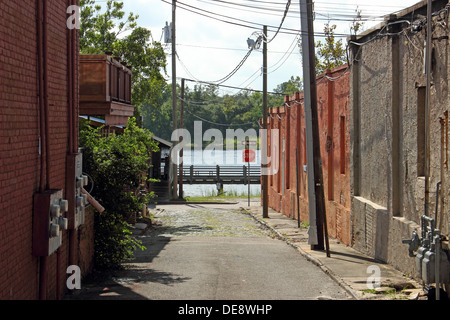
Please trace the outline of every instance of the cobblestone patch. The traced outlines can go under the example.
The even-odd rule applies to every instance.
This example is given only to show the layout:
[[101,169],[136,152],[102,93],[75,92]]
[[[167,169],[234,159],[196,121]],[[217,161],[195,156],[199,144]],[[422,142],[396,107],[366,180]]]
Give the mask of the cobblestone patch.
[[243,213],[239,210],[221,209],[195,208],[197,209],[177,210],[161,210],[155,214],[153,222],[153,227],[150,231],[149,235],[154,235],[155,233],[159,235],[182,236],[215,236],[220,237],[224,236],[233,237],[247,237],[270,236],[271,232],[256,222],[248,215]]

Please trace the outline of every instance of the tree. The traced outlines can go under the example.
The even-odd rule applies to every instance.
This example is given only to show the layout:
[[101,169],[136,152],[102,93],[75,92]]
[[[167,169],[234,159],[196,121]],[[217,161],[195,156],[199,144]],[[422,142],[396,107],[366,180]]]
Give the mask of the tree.
[[344,64],[346,61],[346,49],[343,44],[342,39],[336,40],[334,33],[337,25],[330,25],[330,22],[327,22],[324,27],[325,38],[324,42],[319,41],[315,44],[316,48],[316,73],[319,74],[323,73],[326,69],[333,69],[339,66]]
[[303,89],[303,83],[302,79],[298,76],[294,78],[294,76],[291,76],[290,80],[289,80],[278,85],[276,89],[274,91],[277,93],[288,95],[294,94],[296,92],[301,92]]
[[[194,121],[202,121],[202,128],[204,132],[210,128],[219,129],[224,137],[226,136],[226,129],[235,129],[240,128],[245,130],[252,128],[258,132],[259,128],[259,121],[263,116],[262,108],[263,96],[262,92],[252,92],[247,90],[243,90],[233,95],[228,94],[220,96],[218,86],[214,85],[196,85],[192,88],[185,86],[184,111],[184,128],[194,135]],[[151,128],[154,134],[167,140],[171,140],[172,129],[171,116],[172,112],[171,93],[171,87],[167,86],[163,94],[162,108],[158,108],[150,106],[144,113],[144,119],[145,127]],[[268,94],[268,106],[279,106],[283,104],[283,94]],[[180,95],[180,87],[177,85],[177,95]],[[295,81],[301,81],[298,77]]]
[[350,33],[356,35],[358,34],[358,32],[362,31],[364,24],[364,23],[362,20],[361,11],[357,5],[357,8],[355,9],[356,15],[357,16],[353,19],[352,24],[350,28]]
[[133,67],[132,90],[132,104],[136,107],[135,116],[138,122],[140,121],[141,108],[148,105],[158,105],[161,101],[163,89],[167,85],[163,75],[166,67],[166,57],[161,44],[153,40],[151,31],[138,25],[137,21],[139,16],[132,13],[125,17],[123,2],[108,0],[104,9],[93,0],[80,0],[81,11],[80,50],[82,54],[104,54],[111,51],[114,56],[119,57]]
[[121,263],[132,258],[136,248],[143,248],[142,243],[132,237],[129,223],[142,212],[143,206],[147,205],[154,194],[141,191],[147,181],[146,177],[150,167],[151,152],[157,150],[157,146],[148,131],[137,127],[135,119],[131,118],[123,134],[117,135],[113,134],[105,137],[101,135],[100,128],[94,128],[84,122],[80,122],[80,145],[83,149],[83,169],[95,183],[95,187],[91,192],[92,196],[99,200],[105,208],[105,212],[95,212],[94,220],[95,234],[94,244],[95,248],[94,261],[96,269],[107,269],[119,267]]

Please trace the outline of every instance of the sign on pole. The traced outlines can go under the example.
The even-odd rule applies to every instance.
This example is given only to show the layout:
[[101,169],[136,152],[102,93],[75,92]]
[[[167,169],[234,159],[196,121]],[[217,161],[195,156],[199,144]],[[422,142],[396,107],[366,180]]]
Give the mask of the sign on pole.
[[250,206],[250,164],[251,162],[255,162],[256,158],[255,154],[255,150],[251,149],[246,149],[244,150],[243,151],[243,162],[248,163],[247,169],[248,181],[248,206]]
[[243,162],[250,163],[250,162],[254,162],[256,161],[255,150],[251,149],[246,149],[244,150],[243,151]]

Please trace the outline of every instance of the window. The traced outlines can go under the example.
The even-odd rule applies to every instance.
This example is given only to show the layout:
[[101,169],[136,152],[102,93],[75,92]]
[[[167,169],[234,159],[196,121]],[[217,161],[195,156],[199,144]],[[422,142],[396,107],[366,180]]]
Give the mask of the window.
[[345,175],[346,171],[346,144],[345,133],[346,129],[345,122],[345,116],[340,116],[339,132],[340,146],[340,173]]
[[303,164],[306,165],[307,165],[307,146],[306,139],[307,141],[306,136],[306,129],[304,129],[304,138],[303,155]]
[[426,133],[425,122],[426,116],[425,112],[426,106],[426,87],[419,87],[417,94],[417,176],[425,176],[425,170],[426,138]]

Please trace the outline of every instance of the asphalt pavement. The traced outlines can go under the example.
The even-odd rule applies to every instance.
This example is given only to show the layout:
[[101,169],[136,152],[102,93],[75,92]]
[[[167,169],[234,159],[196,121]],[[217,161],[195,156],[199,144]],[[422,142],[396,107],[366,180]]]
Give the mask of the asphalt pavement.
[[[138,223],[132,231],[147,249],[137,252],[134,260],[124,264],[124,269],[115,272],[102,279],[82,280],[82,289],[66,296],[67,300],[252,300],[348,300],[356,297],[326,272],[322,268],[300,253],[298,249],[290,245],[268,226],[260,222],[248,210],[244,210],[248,200],[242,200],[225,204],[159,204],[150,210],[154,216],[151,226]],[[251,207],[257,210],[260,202],[252,200]]]

